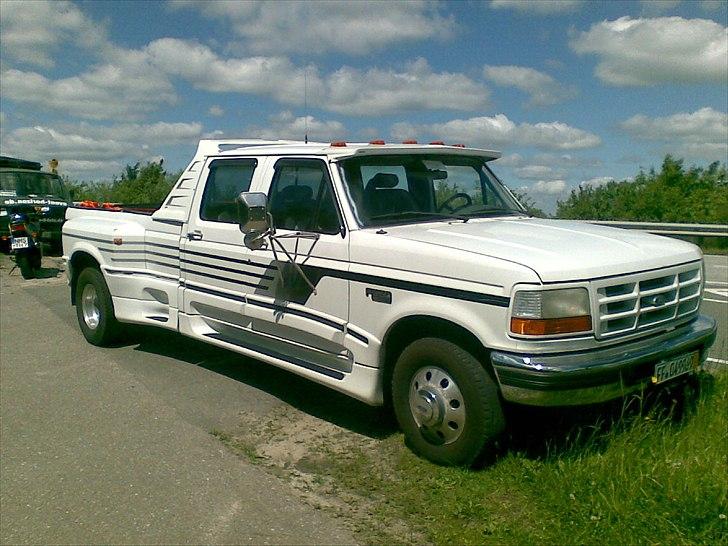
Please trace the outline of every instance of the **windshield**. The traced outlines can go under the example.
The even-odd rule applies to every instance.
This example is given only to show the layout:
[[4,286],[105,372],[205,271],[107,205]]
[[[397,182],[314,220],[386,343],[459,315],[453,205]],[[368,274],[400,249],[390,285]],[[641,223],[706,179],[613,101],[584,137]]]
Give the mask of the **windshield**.
[[486,165],[484,159],[459,155],[430,154],[424,155],[389,155],[354,157],[340,162],[340,171],[359,222],[364,227],[431,221],[441,218],[466,220],[473,217],[524,214],[524,210]]
[[57,197],[67,201],[68,196],[64,186],[60,178],[56,175],[41,172],[17,171],[10,171],[6,172],[0,172],[0,193],[20,197]]

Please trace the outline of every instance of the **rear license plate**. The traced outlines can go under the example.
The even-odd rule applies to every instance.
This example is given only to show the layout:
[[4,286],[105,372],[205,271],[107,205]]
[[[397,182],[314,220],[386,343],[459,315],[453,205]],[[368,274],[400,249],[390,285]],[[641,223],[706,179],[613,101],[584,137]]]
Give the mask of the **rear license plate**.
[[18,249],[29,248],[29,242],[28,237],[18,237],[16,238],[12,238],[11,243],[11,249],[15,250]]
[[652,383],[659,384],[697,369],[699,364],[699,352],[694,352],[675,357],[656,364],[654,374],[652,378]]

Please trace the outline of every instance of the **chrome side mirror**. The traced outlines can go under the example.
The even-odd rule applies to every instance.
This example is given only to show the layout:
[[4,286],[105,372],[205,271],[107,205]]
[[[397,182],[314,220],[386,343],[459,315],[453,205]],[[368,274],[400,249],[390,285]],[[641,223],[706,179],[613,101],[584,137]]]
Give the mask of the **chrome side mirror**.
[[271,224],[269,215],[267,211],[267,197],[264,193],[256,192],[241,192],[236,199],[238,211],[238,221],[241,232],[245,235],[244,240],[245,246],[253,250],[261,249],[265,246],[265,237],[270,233]]

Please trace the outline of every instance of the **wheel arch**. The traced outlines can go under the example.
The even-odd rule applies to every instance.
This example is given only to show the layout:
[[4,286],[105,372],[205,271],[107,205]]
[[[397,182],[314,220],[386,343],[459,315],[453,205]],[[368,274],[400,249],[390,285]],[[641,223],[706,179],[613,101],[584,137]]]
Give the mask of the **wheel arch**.
[[91,267],[100,270],[100,263],[98,259],[90,253],[84,250],[77,250],[71,257],[69,261],[69,266],[71,294],[71,301],[72,305],[75,305],[76,295],[76,287],[79,275],[86,268]]
[[489,351],[479,338],[469,329],[448,319],[427,315],[410,315],[399,319],[390,326],[384,336],[380,350],[379,360],[382,365],[384,397],[385,404],[389,405],[391,401],[391,382],[394,366],[398,357],[407,346],[418,339],[430,337],[442,338],[455,343],[469,352],[479,360],[489,374],[493,375],[488,356]]

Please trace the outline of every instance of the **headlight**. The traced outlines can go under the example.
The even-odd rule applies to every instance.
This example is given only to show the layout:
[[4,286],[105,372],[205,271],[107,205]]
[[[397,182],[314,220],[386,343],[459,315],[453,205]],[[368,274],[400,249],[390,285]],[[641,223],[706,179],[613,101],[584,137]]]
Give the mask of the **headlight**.
[[590,331],[592,329],[589,296],[588,291],[584,288],[565,289],[534,291],[517,291],[514,297],[512,315],[510,323],[511,332],[521,335],[549,335]]

